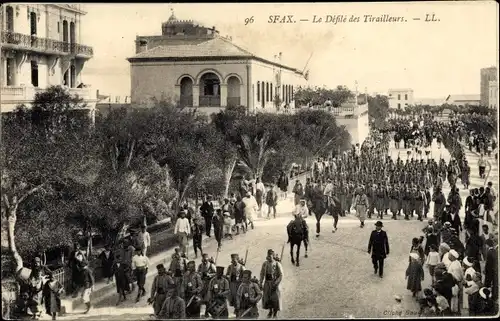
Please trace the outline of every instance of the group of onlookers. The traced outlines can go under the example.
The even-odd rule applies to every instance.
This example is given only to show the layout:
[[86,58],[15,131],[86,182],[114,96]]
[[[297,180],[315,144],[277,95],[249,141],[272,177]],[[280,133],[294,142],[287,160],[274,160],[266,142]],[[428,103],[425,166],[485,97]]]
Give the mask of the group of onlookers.
[[[470,317],[483,315],[490,316],[495,315],[498,308],[498,264],[497,260],[498,244],[498,234],[491,234],[489,224],[481,224],[482,219],[474,218],[469,224],[463,226],[465,233],[465,242],[461,241],[462,224],[455,228],[449,220],[429,220],[428,225],[423,230],[425,237],[414,238],[411,245],[409,264],[406,274],[407,280],[407,288],[419,302],[421,307],[421,314],[443,316],[461,315],[463,309],[468,309]],[[424,266],[428,269],[431,280],[430,287],[423,289],[422,284],[424,277]]]

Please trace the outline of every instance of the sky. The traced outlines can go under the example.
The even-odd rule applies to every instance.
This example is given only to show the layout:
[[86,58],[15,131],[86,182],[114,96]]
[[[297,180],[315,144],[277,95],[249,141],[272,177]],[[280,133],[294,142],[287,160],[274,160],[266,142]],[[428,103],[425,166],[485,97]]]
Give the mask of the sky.
[[[479,94],[479,75],[481,67],[498,66],[498,4],[494,1],[472,1],[468,2],[382,3],[336,3],[194,4],[132,4],[85,4],[81,7],[88,12],[82,19],[81,43],[94,47],[94,56],[85,66],[82,80],[105,94],[124,97],[130,95],[130,70],[127,58],[135,55],[135,39],[137,35],[161,35],[161,24],[169,18],[173,9],[178,19],[192,19],[208,27],[215,26],[223,36],[232,36],[233,42],[257,55],[272,60],[275,55],[282,51],[282,63],[301,70],[309,69],[309,85],[332,87],[343,85],[354,88],[357,80],[359,91],[367,89],[369,93],[386,93],[391,88],[412,88],[416,98],[438,98],[453,94]],[[403,17],[407,22],[365,22],[365,15]],[[268,23],[269,15],[293,15],[294,23]],[[327,15],[334,16],[347,22],[326,22]],[[426,15],[433,16],[435,21],[425,22]],[[313,23],[314,16],[324,19],[318,23]],[[349,22],[351,17],[359,17],[359,22]],[[245,19],[250,22],[245,26]]]

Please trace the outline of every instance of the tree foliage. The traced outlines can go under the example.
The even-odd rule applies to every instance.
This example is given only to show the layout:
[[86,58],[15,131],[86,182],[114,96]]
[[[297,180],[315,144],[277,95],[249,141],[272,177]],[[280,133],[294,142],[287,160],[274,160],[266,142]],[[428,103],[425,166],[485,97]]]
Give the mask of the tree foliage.
[[299,87],[294,93],[294,97],[296,105],[301,106],[311,106],[324,105],[326,101],[330,101],[333,107],[340,107],[344,103],[346,103],[349,99],[354,98],[354,94],[348,88],[344,86],[337,86],[337,88],[333,89],[324,88],[315,86],[317,87]]

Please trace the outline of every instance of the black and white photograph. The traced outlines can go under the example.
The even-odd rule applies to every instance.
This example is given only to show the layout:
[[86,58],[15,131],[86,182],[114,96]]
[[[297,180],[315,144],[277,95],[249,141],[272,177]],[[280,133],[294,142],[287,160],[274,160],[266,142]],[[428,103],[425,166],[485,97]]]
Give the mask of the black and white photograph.
[[78,3],[8,2],[0,5],[1,278],[2,320],[83,320],[252,319],[393,319],[498,317],[498,223],[499,219],[498,124],[499,3],[495,1],[408,1],[398,2],[238,3]]

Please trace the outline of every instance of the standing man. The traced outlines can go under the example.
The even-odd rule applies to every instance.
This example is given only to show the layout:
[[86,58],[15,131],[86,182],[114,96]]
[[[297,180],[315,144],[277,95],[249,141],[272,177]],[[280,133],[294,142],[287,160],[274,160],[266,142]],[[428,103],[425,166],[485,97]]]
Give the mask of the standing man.
[[479,174],[480,178],[485,179],[486,177],[486,167],[490,168],[488,170],[492,169],[491,168],[491,165],[487,159],[485,159],[483,153],[480,154],[480,159],[478,160]]
[[262,217],[262,209],[263,199],[265,191],[265,187],[260,178],[257,178],[256,181],[255,189],[256,189],[255,197],[258,207],[258,217]]
[[167,297],[163,303],[160,311],[158,317],[160,319],[186,319],[186,304],[184,300],[180,297],[179,288],[174,288],[170,296]]
[[83,312],[86,314],[88,313],[91,307],[91,292],[93,291],[95,282],[94,277],[92,272],[89,268],[88,263],[85,263],[83,267],[83,272],[82,270],[83,278],[83,284],[84,290],[82,296],[84,304],[85,302],[86,310]]
[[150,248],[151,244],[151,240],[149,232],[147,230],[145,225],[142,225],[141,228],[143,238],[143,242],[144,246],[143,251],[144,256],[147,256],[148,249]]
[[300,181],[301,180],[296,180],[296,182],[293,189],[294,197],[294,205],[298,205],[300,201],[304,195],[304,189]]
[[245,270],[242,274],[242,282],[237,291],[235,307],[237,319],[238,318],[258,319],[259,315],[257,304],[262,298],[262,292],[257,283],[251,282],[251,276],[252,272],[249,270]]
[[206,201],[201,205],[200,210],[201,214],[205,221],[205,232],[208,237],[212,236],[210,235],[212,227],[212,219],[214,215],[214,210],[213,199],[212,195],[208,195]]
[[159,316],[160,312],[162,309],[163,304],[167,297],[167,293],[171,288],[175,288],[175,284],[173,279],[167,272],[163,264],[160,264],[156,266],[158,273],[154,278],[150,293],[151,297],[148,299],[148,303],[153,304],[153,307],[155,316]]
[[187,239],[188,237],[191,233],[191,229],[189,221],[185,216],[186,216],[186,212],[183,210],[179,213],[179,217],[177,219],[174,230],[174,234],[177,235],[180,249],[182,253],[186,253],[187,256]]
[[374,268],[374,273],[377,274],[377,271],[381,279],[383,277],[384,261],[389,253],[389,246],[388,237],[386,232],[382,230],[383,224],[381,221],[377,221],[375,224],[376,229],[371,232],[370,238],[368,246],[368,253],[371,253],[372,261]]
[[198,217],[194,217],[193,220],[192,230],[193,240],[193,247],[195,255],[195,259],[196,258],[198,257],[197,252],[198,254],[198,250],[200,250],[200,254],[203,255],[202,242],[202,238],[203,228],[199,221]]
[[267,193],[266,198],[266,205],[268,206],[268,210],[267,219],[269,219],[270,218],[271,210],[273,210],[273,215],[275,219],[276,217],[276,207],[278,200],[278,195],[274,187],[274,185],[271,185],[271,187]]
[[278,180],[278,186],[282,192],[282,196],[284,196],[283,198],[287,199],[287,194],[289,182],[288,177],[284,170],[281,170],[280,176]]
[[182,296],[186,303],[186,318],[199,318],[201,309],[201,296],[203,289],[203,282],[201,276],[196,271],[195,261],[189,261],[187,265],[187,271],[184,277],[184,286]]
[[268,318],[273,317],[277,317],[277,314],[280,309],[280,293],[279,286],[281,282],[283,275],[282,269],[280,264],[274,260],[274,251],[270,248],[267,253],[267,257],[265,262],[263,263],[260,274],[260,284],[263,289],[263,294],[262,303],[263,309],[269,309]]
[[230,291],[229,296],[229,305],[235,308],[235,314],[236,312],[236,302],[237,292],[239,287],[241,283],[242,275],[244,268],[239,262],[239,254],[231,254],[231,263],[228,267],[226,272],[226,276],[229,280],[229,287]]
[[145,287],[146,277],[149,266],[149,261],[147,257],[143,254],[142,250],[138,249],[140,250],[136,250],[136,255],[132,259],[132,270],[135,274],[137,282],[138,290],[137,299],[136,297],[136,302],[139,302],[140,298],[146,294]]
[[229,284],[228,280],[224,276],[224,267],[220,266],[216,266],[216,276],[209,282],[207,296],[207,300],[206,313],[210,314],[213,319],[227,319],[229,315],[227,303],[227,297],[230,293]]
[[242,201],[244,205],[243,209],[244,211],[244,217],[245,223],[247,219],[249,223],[253,230],[254,228],[254,224],[253,222],[254,214],[258,207],[254,197],[252,196],[250,192],[247,192],[245,197]]

